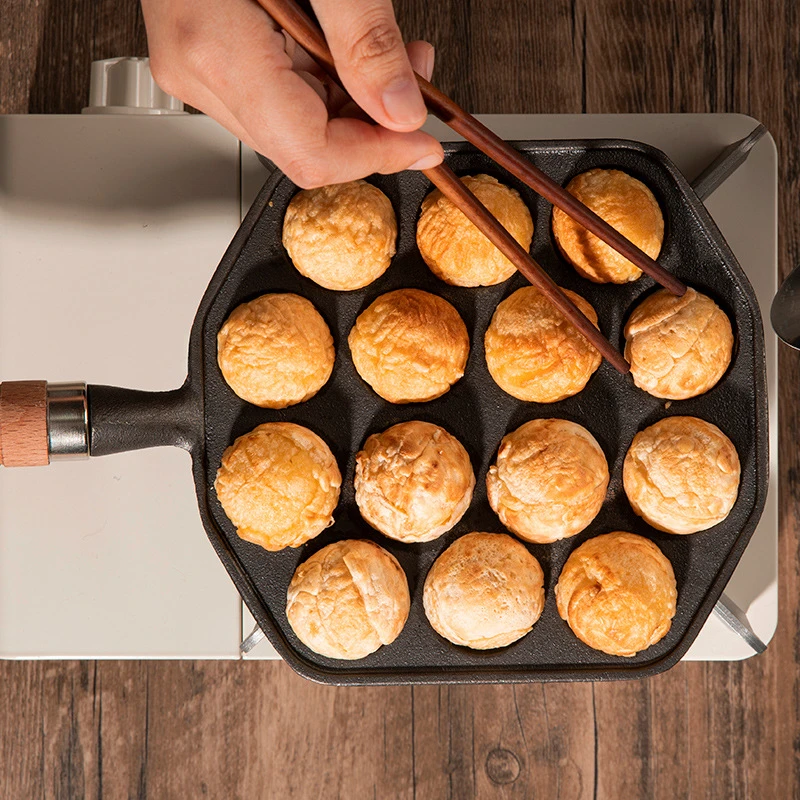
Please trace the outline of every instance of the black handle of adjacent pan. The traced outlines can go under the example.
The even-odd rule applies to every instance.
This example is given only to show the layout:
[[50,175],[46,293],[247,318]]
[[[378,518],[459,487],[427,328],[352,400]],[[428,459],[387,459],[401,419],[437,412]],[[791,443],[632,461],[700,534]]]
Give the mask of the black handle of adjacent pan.
[[195,441],[199,425],[200,406],[189,383],[179,389],[162,392],[151,392],[99,385],[87,386],[89,442],[90,456],[106,455],[127,451],[162,446],[175,446],[190,450]]

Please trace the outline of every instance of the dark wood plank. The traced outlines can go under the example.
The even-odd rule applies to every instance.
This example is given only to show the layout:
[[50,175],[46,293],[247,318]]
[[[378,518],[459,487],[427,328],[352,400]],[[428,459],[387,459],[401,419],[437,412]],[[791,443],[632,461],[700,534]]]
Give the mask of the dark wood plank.
[[40,797],[44,795],[44,783],[45,738],[43,727],[43,698],[44,684],[43,665],[39,663],[20,664],[0,662],[0,797]]
[[564,113],[581,111],[582,18],[576,16],[573,0],[554,0],[550,2],[465,3],[460,0],[424,3],[419,0],[400,0],[395,6],[399,23],[407,39],[426,39],[436,46],[437,54],[432,82],[471,113]]
[[[320,687],[301,680],[283,664],[183,662],[0,663],[0,797],[360,797],[737,798],[800,797],[800,634],[800,454],[796,433],[800,428],[800,357],[786,349],[781,353],[780,618],[778,631],[766,654],[739,664],[681,664],[666,675],[634,684],[346,689]],[[508,113],[734,111],[756,115],[769,126],[780,152],[780,268],[783,275],[800,259],[800,11],[796,4],[779,0],[564,0],[516,2],[398,0],[396,13],[408,38],[426,38],[438,46],[435,82],[471,111]],[[0,20],[0,113],[77,113],[85,102],[91,59],[147,53],[144,29],[137,0],[5,0]]]
[[[92,728],[96,732],[95,767],[93,780],[87,780],[87,787],[95,791],[98,800],[104,797],[147,797],[147,778],[146,769],[150,744],[149,723],[152,706],[150,698],[150,663],[138,661],[114,662],[89,662],[92,673],[90,682],[91,690]],[[155,742],[156,746],[164,747],[164,743]]]
[[[669,673],[637,686],[626,684],[597,686],[598,710],[598,796],[695,797],[789,797],[777,791],[779,780],[788,789],[787,773],[780,770],[774,745],[779,735],[779,699],[774,689],[779,671],[795,672],[795,664],[784,657],[782,640],[785,631],[782,625],[767,655],[741,664],[680,665]],[[623,1],[587,5],[587,106],[589,111],[667,112],[672,111],[711,112],[736,111],[753,115],[768,124],[781,147],[787,141],[783,135],[783,77],[780,62],[781,30],[762,3],[701,2],[683,5],[680,13],[668,3],[639,4]]]
[[27,111],[30,88],[36,69],[36,58],[45,9],[43,4],[32,5],[26,0],[6,0],[3,6],[3,14],[0,18],[0,76],[0,113],[23,113]]
[[25,0],[4,0],[0,28],[0,53],[4,56],[0,73],[0,113],[79,113],[88,98],[90,66],[93,60],[122,56],[147,56],[146,34],[140,6],[137,0],[44,0],[33,4]]
[[260,797],[269,787],[269,797],[412,797],[411,689],[407,687],[352,690],[323,687],[303,680],[281,664],[251,662],[242,664],[219,662],[173,662],[148,664],[146,744],[141,785],[151,797]]

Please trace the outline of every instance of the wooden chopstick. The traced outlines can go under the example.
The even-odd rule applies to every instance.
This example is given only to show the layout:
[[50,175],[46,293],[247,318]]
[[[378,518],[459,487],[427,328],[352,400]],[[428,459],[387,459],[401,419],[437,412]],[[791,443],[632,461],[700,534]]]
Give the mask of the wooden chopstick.
[[421,76],[415,73],[419,87],[429,109],[446,124],[520,180],[583,226],[675,295],[682,296],[686,290],[686,286],[610,225],[483,124]]
[[432,183],[500,250],[517,268],[571,323],[620,373],[627,374],[631,366],[543,269],[462,182],[449,166],[444,163],[436,167],[423,171]]
[[[631,369],[624,358],[529,254],[497,220],[445,163],[423,172],[439,190],[459,208],[519,270],[620,373],[625,374]],[[305,13],[291,0],[260,0],[261,4],[279,25],[291,36],[339,83],[338,75],[330,52],[322,32]]]
[[[687,287],[605,221],[508,144],[420,75],[415,73],[417,81],[428,108],[447,125],[531,188],[629,260],[674,294],[682,296]],[[322,32],[293,0],[260,0],[261,4],[278,24],[285,30],[337,80],[335,65]]]

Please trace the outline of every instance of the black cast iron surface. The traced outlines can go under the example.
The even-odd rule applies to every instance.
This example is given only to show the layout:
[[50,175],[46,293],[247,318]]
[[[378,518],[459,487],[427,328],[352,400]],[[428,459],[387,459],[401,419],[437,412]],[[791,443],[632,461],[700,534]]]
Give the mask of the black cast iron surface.
[[[420,172],[370,178],[390,198],[398,219],[397,254],[384,276],[360,291],[338,293],[323,289],[297,273],[281,244],[282,216],[297,187],[278,172],[264,187],[222,261],[202,301],[192,331],[188,382],[181,390],[163,395],[158,413],[169,425],[163,443],[190,443],[201,515],[212,543],[258,623],[281,655],[302,675],[323,682],[345,684],[436,682],[509,682],[633,678],[654,674],[675,665],[693,641],[740,558],[763,509],[768,481],[767,398],[761,318],[751,286],[701,202],[664,154],[639,142],[601,141],[522,142],[515,145],[556,180],[566,184],[574,175],[594,167],[618,167],[648,184],[664,211],[666,231],[660,263],[692,287],[712,296],[734,321],[734,361],[721,382],[703,397],[669,403],[642,392],[604,362],[580,394],[556,404],[523,403],[502,392],[485,367],[483,337],[497,303],[526,283],[520,274],[497,286],[473,289],[447,286],[428,271],[415,245],[415,231],[421,202],[432,187]],[[457,537],[471,531],[505,531],[486,499],[485,476],[503,436],[530,418],[560,417],[582,424],[596,437],[608,459],[612,479],[601,513],[581,535],[550,545],[526,544],[545,570],[546,609],[530,634],[509,647],[483,653],[458,647],[439,637],[428,624],[421,604],[424,579],[435,558]],[[311,428],[330,445],[344,478],[334,525],[304,547],[271,553],[238,538],[212,488],[222,454],[235,438],[268,421],[291,421]],[[589,537],[618,529],[635,532],[654,540],[674,566],[678,589],[677,613],[670,631],[661,642],[632,658],[613,657],[591,649],[576,638],[557,613],[553,588],[568,554]],[[353,497],[354,458],[367,436],[402,420],[422,419],[442,425],[463,443],[471,457],[477,480],[473,503],[458,526],[438,540],[423,544],[402,544],[382,536],[362,521]],[[412,600],[409,620],[396,642],[357,662],[338,661],[313,654],[292,632],[285,614],[286,590],[297,565],[328,543],[345,538],[370,538],[394,554],[407,574]],[[636,432],[668,415],[694,415],[718,425],[734,442],[742,465],[741,491],[729,518],[710,530],[687,537],[656,532],[633,513],[623,492],[621,474],[624,456]],[[400,287],[419,287],[444,297],[458,309],[470,332],[471,350],[465,376],[442,398],[423,404],[394,405],[382,400],[358,376],[351,361],[346,338],[358,314],[379,295]],[[331,381],[310,401],[281,411],[261,409],[241,401],[225,384],[216,362],[216,334],[235,306],[270,291],[294,292],[310,299],[325,318],[335,339],[336,361]],[[551,234],[551,206],[468,145],[446,144],[447,161],[459,175],[487,172],[517,189],[533,214],[535,229],[531,252],[559,284],[583,295],[597,310],[602,331],[622,350],[624,323],[634,307],[655,288],[647,276],[629,285],[596,285],[578,276],[559,256]]]

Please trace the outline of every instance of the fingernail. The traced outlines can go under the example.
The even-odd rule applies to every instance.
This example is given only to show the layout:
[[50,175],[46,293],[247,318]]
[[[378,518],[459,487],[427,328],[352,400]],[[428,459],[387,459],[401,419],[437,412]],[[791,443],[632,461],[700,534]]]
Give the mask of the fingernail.
[[430,154],[420,159],[409,167],[410,170],[423,170],[432,168],[438,165],[442,162],[442,157],[436,154]]
[[426,57],[426,71],[424,76],[428,81],[431,78],[434,66],[435,50],[431,45]]
[[416,83],[404,78],[390,85],[383,93],[382,98],[383,105],[387,114],[394,123],[400,125],[415,125],[420,124],[425,120],[426,110]]

